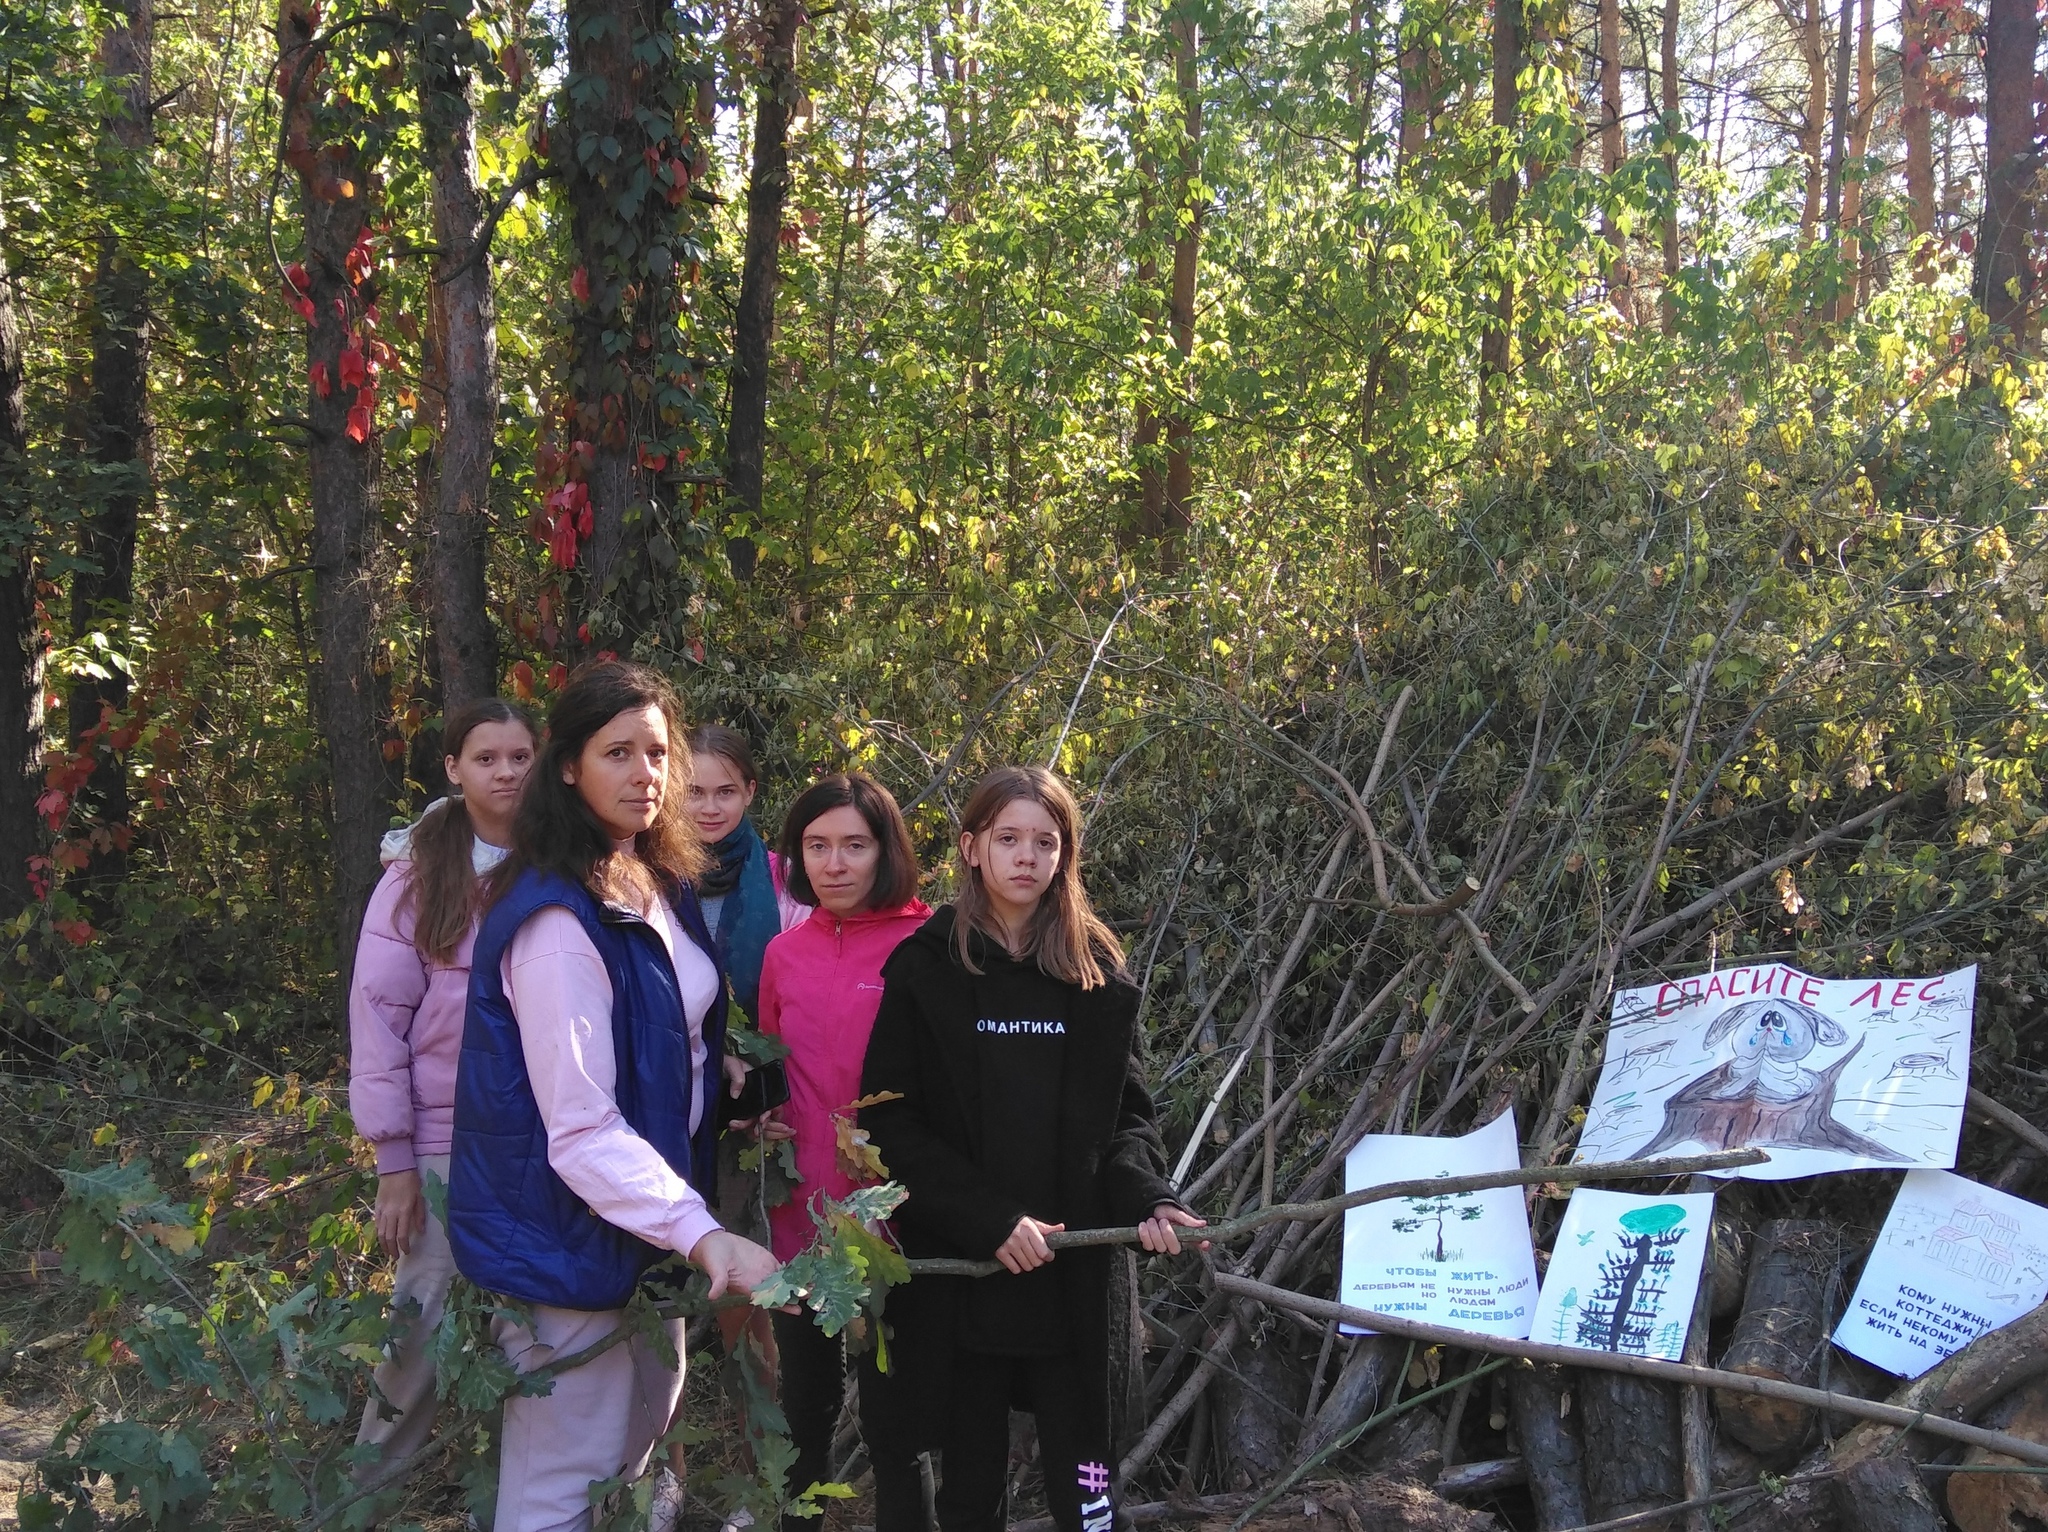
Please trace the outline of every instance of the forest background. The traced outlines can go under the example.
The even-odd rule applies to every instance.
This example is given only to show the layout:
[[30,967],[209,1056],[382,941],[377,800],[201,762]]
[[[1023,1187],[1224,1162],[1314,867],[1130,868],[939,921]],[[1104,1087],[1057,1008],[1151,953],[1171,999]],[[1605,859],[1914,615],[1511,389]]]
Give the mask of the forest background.
[[[610,651],[661,665],[700,717],[744,727],[768,764],[764,825],[815,770],[856,763],[895,789],[936,867],[963,784],[997,761],[1051,762],[1083,793],[1095,896],[1131,942],[1170,1147],[1198,1201],[1219,1214],[1329,1189],[1347,1143],[1376,1126],[1459,1132],[1513,1104],[1532,1165],[1569,1152],[1613,987],[1766,954],[1827,974],[1982,968],[1977,1081],[2026,1112],[2042,1099],[2044,522],[2034,507],[2048,431],[2036,312],[2043,254],[2041,25],[2030,0],[1689,0],[1133,1],[783,0],[673,7],[647,0],[20,2],[0,10],[0,1006],[4,1020],[5,1324],[29,1390],[80,1408],[33,1514],[279,1524],[345,1500],[337,1441],[379,1334],[366,1165],[348,1135],[340,990],[382,832],[438,793],[439,717],[496,689],[544,705],[574,663]],[[1191,1489],[1271,1477],[1222,1422],[1295,1388],[1286,1456],[1312,1447],[1333,1347],[1232,1317],[1194,1275],[1150,1272],[1148,1425],[1125,1467]],[[1247,1268],[1328,1292],[1335,1250],[1327,1224],[1256,1242]],[[1973,1135],[1965,1165],[2022,1187],[2040,1164]],[[474,1412],[503,1390],[465,1334]]]

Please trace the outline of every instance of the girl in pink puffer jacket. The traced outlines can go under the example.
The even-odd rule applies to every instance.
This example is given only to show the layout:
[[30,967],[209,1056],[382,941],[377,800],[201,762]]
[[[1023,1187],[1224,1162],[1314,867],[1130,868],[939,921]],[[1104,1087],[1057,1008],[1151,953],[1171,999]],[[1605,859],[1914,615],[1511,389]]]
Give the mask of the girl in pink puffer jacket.
[[373,1376],[375,1393],[365,1409],[357,1443],[380,1447],[383,1461],[409,1456],[423,1445],[433,1422],[435,1370],[427,1342],[441,1314],[455,1269],[444,1225],[427,1204],[421,1179],[428,1174],[445,1183],[451,1142],[456,1069],[464,1023],[481,876],[504,859],[514,812],[534,757],[537,735],[531,720],[513,704],[494,698],[467,704],[446,720],[444,769],[453,790],[414,825],[384,838],[385,874],[372,894],[360,932],[350,991],[351,1068],[350,1107],[357,1130],[374,1147],[379,1179],[374,1221],[380,1241],[397,1259],[392,1302],[418,1305]]

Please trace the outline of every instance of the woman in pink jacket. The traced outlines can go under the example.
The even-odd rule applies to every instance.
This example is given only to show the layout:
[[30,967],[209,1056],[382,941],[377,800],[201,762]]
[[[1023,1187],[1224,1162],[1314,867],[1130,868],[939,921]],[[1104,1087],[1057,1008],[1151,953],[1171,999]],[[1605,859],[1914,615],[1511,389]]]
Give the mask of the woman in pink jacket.
[[357,1442],[380,1447],[386,1459],[407,1457],[424,1444],[434,1416],[435,1367],[426,1342],[439,1318],[455,1268],[444,1224],[427,1207],[421,1177],[448,1178],[456,1068],[463,1030],[481,877],[506,857],[512,819],[535,754],[536,730],[525,712],[495,697],[461,707],[446,721],[444,770],[453,791],[410,828],[385,837],[386,872],[372,895],[361,928],[350,993],[351,1057],[350,1107],[357,1129],[375,1148],[379,1182],[374,1218],[379,1240],[397,1259],[393,1304],[409,1301],[419,1309],[374,1375],[376,1393],[365,1409]]
[[[787,1261],[809,1245],[816,1231],[808,1210],[818,1194],[842,1199],[858,1184],[840,1164],[833,1118],[857,1099],[864,1056],[882,992],[881,967],[892,951],[932,914],[916,896],[919,872],[903,816],[889,791],[862,774],[829,774],[810,787],[791,807],[779,839],[792,896],[817,907],[807,920],[768,943],[761,976],[759,1026],[786,1044],[790,1101],[774,1114],[793,1134],[801,1185],[791,1201],[769,1211],[771,1240],[776,1260]],[[843,1394],[844,1366],[839,1339],[826,1337],[807,1314],[776,1314],[774,1324],[780,1359],[781,1398],[798,1458],[789,1482],[797,1490],[828,1479],[830,1442]],[[805,1523],[792,1517],[784,1525],[793,1532]]]

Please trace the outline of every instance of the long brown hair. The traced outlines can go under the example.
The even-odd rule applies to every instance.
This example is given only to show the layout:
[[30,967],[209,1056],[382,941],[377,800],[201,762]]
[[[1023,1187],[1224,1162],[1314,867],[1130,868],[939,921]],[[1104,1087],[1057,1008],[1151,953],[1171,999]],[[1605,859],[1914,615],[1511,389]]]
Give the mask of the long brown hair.
[[[548,713],[548,739],[533,769],[514,822],[512,853],[492,876],[487,898],[495,902],[527,867],[557,873],[605,901],[639,905],[655,894],[672,895],[677,886],[700,875],[708,859],[685,815],[691,761],[680,702],[669,682],[650,668],[618,661],[601,661],[576,670]],[[635,837],[634,856],[618,855],[604,828],[574,785],[563,780],[563,768],[578,761],[588,740],[620,713],[653,707],[665,717],[670,743],[666,784],[655,823]]]
[[758,785],[759,773],[751,746],[745,735],[725,725],[705,722],[691,729],[687,738],[687,748],[694,755],[703,754],[723,758],[737,771],[743,783]]
[[[476,831],[466,804],[458,792],[449,792],[438,809],[425,815],[414,827],[408,844],[412,872],[397,902],[395,916],[415,913],[414,944],[421,956],[444,964],[450,961],[480,908],[481,887],[472,862]],[[539,734],[531,717],[515,704],[493,697],[466,703],[447,718],[443,731],[443,754],[460,760],[468,734],[485,723],[518,724],[537,745]]]
[[[1103,986],[1111,977],[1126,978],[1121,947],[1110,927],[1094,912],[1081,880],[1081,818],[1073,794],[1057,776],[1041,767],[1010,766],[991,771],[976,784],[960,820],[963,835],[979,835],[989,829],[1007,804],[1024,799],[1037,802],[1052,819],[1060,836],[1060,858],[1053,880],[1033,915],[1021,957],[1035,957],[1042,973],[1088,990]],[[955,931],[957,954],[969,972],[980,973],[970,953],[970,933],[976,931],[1002,945],[1007,939],[996,919],[979,871],[959,857]]]
[[784,860],[786,885],[792,897],[805,904],[819,903],[804,864],[803,839],[811,823],[839,807],[851,806],[862,816],[879,849],[875,880],[864,906],[873,912],[903,906],[916,896],[919,874],[915,850],[897,802],[886,788],[861,772],[831,773],[818,779],[791,805],[781,830],[777,847]]

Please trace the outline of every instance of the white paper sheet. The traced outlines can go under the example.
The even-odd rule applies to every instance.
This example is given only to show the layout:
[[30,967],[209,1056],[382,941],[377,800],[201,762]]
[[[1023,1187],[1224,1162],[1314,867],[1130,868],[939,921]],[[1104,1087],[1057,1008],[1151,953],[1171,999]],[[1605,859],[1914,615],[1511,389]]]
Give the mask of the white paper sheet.
[[1550,1344],[1670,1360],[1681,1359],[1710,1237],[1714,1200],[1712,1193],[1645,1197],[1581,1187],[1574,1190],[1559,1230],[1534,1314],[1531,1338]]
[[[1394,1199],[1347,1210],[1338,1301],[1379,1312],[1514,1339],[1527,1337],[1536,1285],[1533,1252],[1522,1189],[1509,1187],[1440,1197]],[[1521,1159],[1512,1111],[1459,1139],[1368,1134],[1346,1156],[1346,1190],[1420,1178],[1473,1175],[1518,1168]],[[1346,1326],[1346,1333],[1370,1333]]]
[[1754,1146],[1768,1151],[1771,1162],[1732,1173],[1750,1178],[1776,1180],[1854,1169],[1952,1167],[1968,1084],[1976,969],[1923,979],[1819,979],[1774,963],[1620,991],[1615,998],[1603,1069],[1576,1150],[1581,1163]]
[[1833,1339],[1844,1349],[1898,1376],[1916,1378],[1981,1335],[2021,1317],[2048,1297],[2048,1209],[1944,1171],[1914,1171],[1905,1178]]

